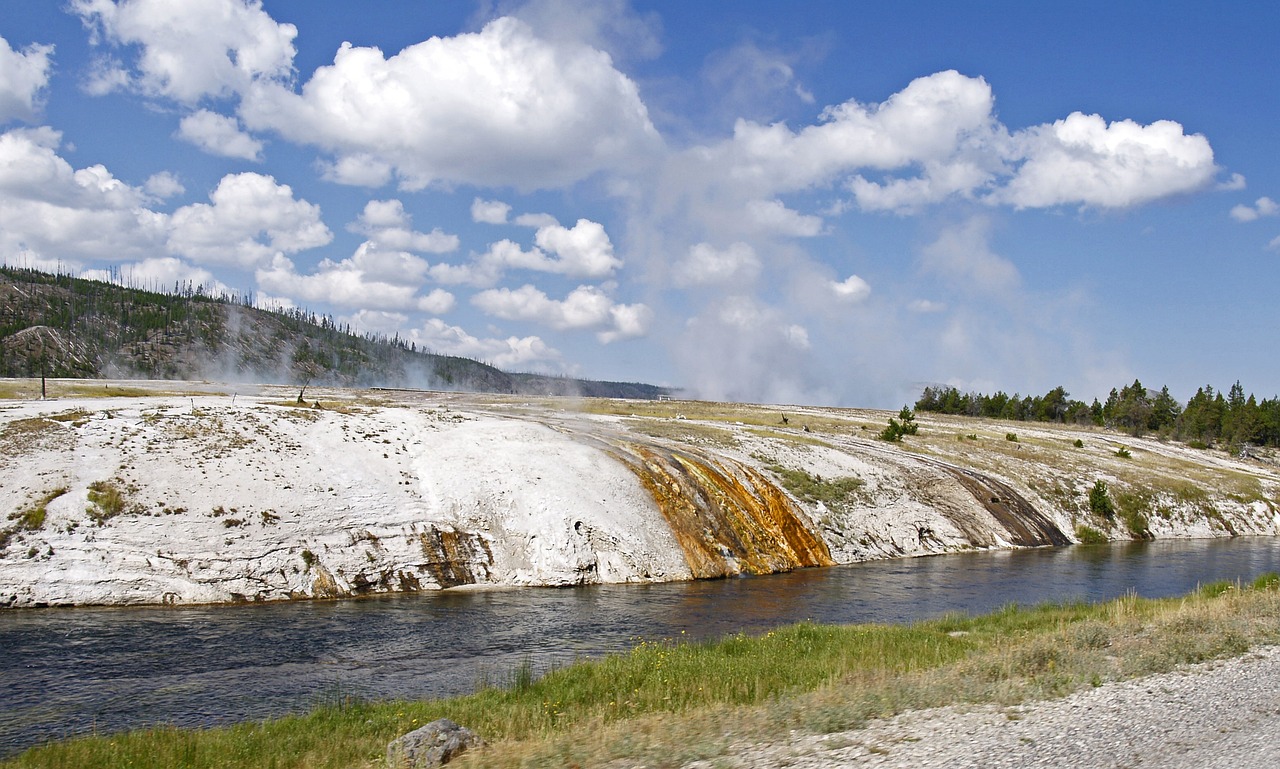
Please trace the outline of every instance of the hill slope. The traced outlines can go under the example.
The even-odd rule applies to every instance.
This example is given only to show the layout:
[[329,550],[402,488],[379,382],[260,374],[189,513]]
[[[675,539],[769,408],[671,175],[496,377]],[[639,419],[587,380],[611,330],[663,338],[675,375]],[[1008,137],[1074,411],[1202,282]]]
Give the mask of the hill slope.
[[377,386],[539,395],[566,394],[651,399],[668,393],[667,389],[639,383],[598,382],[532,374],[512,374],[475,360],[421,351],[403,341],[356,335],[338,327],[331,319],[298,310],[283,312],[263,311],[231,297],[211,297],[189,287],[176,286],[173,294],[140,290],[107,283],[0,266],[0,376],[97,378],[112,377]]

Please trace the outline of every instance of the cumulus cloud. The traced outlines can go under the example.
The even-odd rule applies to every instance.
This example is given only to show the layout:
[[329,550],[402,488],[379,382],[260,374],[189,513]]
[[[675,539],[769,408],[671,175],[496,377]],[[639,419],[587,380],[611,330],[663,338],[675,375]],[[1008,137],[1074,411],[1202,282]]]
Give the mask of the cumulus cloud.
[[179,4],[166,0],[72,0],[71,7],[94,32],[97,41],[137,51],[137,59],[133,67],[112,59],[100,60],[92,89],[101,92],[115,85],[126,85],[144,94],[193,104],[205,97],[225,97],[240,93],[256,82],[287,80],[293,72],[295,25],[277,23],[264,11],[260,0],[187,0]]
[[722,184],[740,186],[758,198],[845,182],[862,210],[908,213],[955,197],[1020,208],[1038,208],[1071,205],[1102,208],[1125,208],[1209,185],[1217,171],[1210,146],[1202,135],[1186,135],[1180,124],[1166,120],[1143,125],[1127,120],[1108,123],[1100,116],[1074,113],[1059,121],[1012,132],[994,117],[994,94],[987,81],[947,70],[917,79],[878,105],[850,101],[824,109],[819,122],[794,131],[781,123],[765,125],[740,119],[729,142],[694,150],[693,157],[722,170]]
[[813,237],[822,233],[823,221],[819,216],[806,215],[788,208],[780,200],[752,200],[747,203],[746,210],[748,220],[755,229],[768,233],[796,237]]
[[356,308],[390,311],[418,311],[433,314],[441,314],[449,311],[457,304],[453,294],[437,288],[425,295],[419,295],[416,285],[391,281],[366,268],[368,264],[355,259],[335,263],[324,259],[313,274],[299,274],[291,260],[283,256],[276,256],[268,266],[258,269],[255,274],[257,282],[263,289],[312,303],[324,303]]
[[479,223],[498,224],[506,224],[512,206],[496,200],[486,200],[474,198],[471,208],[472,220]]
[[585,277],[598,278],[610,275],[624,263],[615,255],[612,243],[602,224],[585,219],[579,219],[573,228],[566,228],[558,224],[549,224],[538,229],[534,240],[539,248],[554,255],[555,259],[547,259],[534,269],[562,274],[572,277]]
[[351,314],[339,316],[339,322],[349,324],[355,333],[369,333],[386,336],[391,336],[400,332],[409,321],[409,316],[403,313],[363,309]]
[[520,244],[508,239],[492,243],[484,253],[474,257],[470,263],[462,265],[437,264],[431,268],[431,276],[440,283],[451,284],[464,283],[479,286],[491,286],[509,269],[519,269],[563,275],[576,278],[600,278],[609,276],[624,264],[614,253],[612,242],[601,224],[581,218],[573,228],[565,228],[553,220],[540,226],[535,235],[536,246],[525,250]]
[[167,228],[167,218],[144,207],[148,194],[115,178],[103,165],[75,169],[57,153],[62,134],[49,128],[15,129],[0,135],[0,251],[7,254],[30,253],[47,259],[139,258],[162,250]]
[[202,109],[183,118],[176,136],[211,154],[258,162],[262,160],[263,143],[241,130],[237,119]]
[[831,281],[830,288],[840,301],[848,303],[858,303],[864,301],[871,293],[871,287],[866,281],[857,275],[852,275],[843,281]]
[[1014,137],[1013,144],[1023,159],[1014,176],[992,199],[1021,209],[1077,204],[1102,208],[1125,208],[1171,195],[1193,191],[1210,183],[1217,170],[1209,142],[1202,135],[1185,135],[1180,124],[1165,119],[1145,126],[1129,120],[1108,123],[1100,116],[1076,112],[1050,125],[1031,128]]
[[549,346],[538,336],[479,339],[457,326],[450,325],[437,318],[431,318],[419,329],[412,329],[406,337],[417,344],[419,348],[442,354],[459,356],[485,361],[500,368],[509,369],[524,367],[536,363],[555,364],[561,362],[562,356],[560,352]]
[[117,269],[107,270],[98,269],[86,270],[81,273],[81,278],[117,283],[125,286],[143,288],[156,291],[179,291],[185,284],[195,288],[203,288],[207,293],[233,295],[232,289],[217,279],[207,270],[194,266],[174,257],[156,257],[121,266]]
[[1230,216],[1238,222],[1251,222],[1263,217],[1276,216],[1280,211],[1280,205],[1268,197],[1262,197],[1257,199],[1252,207],[1244,204],[1237,205],[1230,210]]
[[502,319],[533,322],[557,330],[597,330],[597,339],[605,343],[646,335],[653,313],[643,304],[626,305],[616,303],[601,289],[591,286],[578,286],[563,300],[554,300],[533,286],[527,284],[516,290],[504,288],[482,291],[472,297],[472,304],[488,314]]
[[401,201],[397,200],[376,201],[369,201],[355,223],[349,226],[350,230],[367,236],[373,244],[380,248],[439,254],[455,251],[461,243],[456,235],[448,234],[435,227],[429,234],[412,230],[412,218],[405,210]]
[[154,198],[162,200],[182,194],[186,191],[184,186],[176,175],[166,170],[152,175],[146,181],[143,188],[146,193]]
[[41,94],[48,82],[53,46],[36,44],[30,45],[20,51],[13,49],[5,38],[0,37],[0,125],[15,119],[34,120],[41,110]]
[[[387,58],[380,49],[342,45],[331,65],[317,69],[298,94],[281,84],[259,79],[249,89],[240,106],[240,116],[252,130],[273,130],[291,141],[317,146],[335,155],[337,170],[355,158],[362,165],[378,164],[398,177],[403,189],[418,190],[434,182],[516,187],[523,190],[566,185],[602,170],[631,165],[661,146],[634,83],[614,68],[608,54],[577,42],[552,43],[535,35],[527,24],[506,16],[488,23],[480,32],[426,40]],[[334,174],[334,178],[350,182],[349,174]]]
[[172,230],[168,243],[170,251],[202,263],[229,264],[247,268],[270,264],[276,255],[292,253],[328,244],[333,236],[321,219],[319,207],[294,197],[291,187],[277,183],[273,177],[249,172],[225,176],[210,196],[211,204],[198,203],[178,209],[172,216]]
[[1229,179],[1217,185],[1217,189],[1221,191],[1236,191],[1245,189],[1247,185],[1246,177],[1239,173],[1233,173]]
[[676,285],[682,287],[705,285],[719,285],[753,281],[760,274],[762,263],[752,246],[743,242],[736,242],[724,249],[718,249],[706,242],[691,246],[686,257],[673,267],[673,278]]

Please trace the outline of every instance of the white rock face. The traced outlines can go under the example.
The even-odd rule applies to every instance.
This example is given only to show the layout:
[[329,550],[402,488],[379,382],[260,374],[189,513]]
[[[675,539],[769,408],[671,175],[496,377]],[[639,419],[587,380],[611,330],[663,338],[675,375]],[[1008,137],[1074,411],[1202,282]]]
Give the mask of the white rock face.
[[[3,411],[6,429],[0,466],[0,509],[17,514],[58,489],[38,530],[16,532],[0,560],[0,605],[117,604],[249,601],[449,587],[462,584],[545,585],[686,579],[690,573],[661,514],[634,474],[602,453],[538,423],[429,408],[306,409],[262,400],[196,397],[29,403]],[[101,508],[90,501],[91,486],[106,483],[120,493],[122,510],[98,524]]]
[[[526,403],[494,397],[447,394],[396,395],[312,389],[322,408],[299,407],[283,389],[256,388],[239,394],[0,400],[0,606],[241,602],[452,588],[682,580],[746,567],[768,569],[1031,544],[1074,535],[1080,523],[1118,540],[1131,536],[1124,522],[1089,516],[1087,487],[1100,478],[1142,503],[1149,531],[1159,538],[1276,533],[1280,525],[1280,479],[1275,470],[1153,442],[1130,442],[1135,459],[1116,461],[1108,437],[1084,432],[1089,449],[1068,449],[1077,434],[1023,428],[1023,442],[951,440],[947,430],[974,430],[973,424],[931,423],[908,449],[867,438],[867,420],[883,417],[873,412],[792,411],[796,423],[762,431],[716,411],[765,407],[694,406],[709,413],[701,420],[655,412],[644,418],[625,417],[626,403],[583,410],[571,400]],[[740,506],[744,494],[762,500],[752,478],[780,480],[783,470],[801,470],[815,480],[856,479],[856,488],[837,501],[777,494],[769,504]],[[1041,524],[1031,535],[1010,528],[1002,496],[1027,500]],[[990,485],[972,485],[960,469],[977,468]],[[807,418],[826,420],[814,435],[796,425]],[[706,468],[726,473],[721,481],[707,481]],[[1181,476],[1196,468],[1195,483]]]

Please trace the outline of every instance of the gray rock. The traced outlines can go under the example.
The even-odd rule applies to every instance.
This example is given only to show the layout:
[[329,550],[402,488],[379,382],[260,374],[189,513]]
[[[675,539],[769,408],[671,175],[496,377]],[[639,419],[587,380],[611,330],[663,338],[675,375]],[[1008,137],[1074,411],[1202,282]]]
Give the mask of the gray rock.
[[425,769],[442,766],[469,749],[483,746],[483,740],[474,732],[446,718],[440,718],[389,743],[386,752],[386,765],[394,769]]

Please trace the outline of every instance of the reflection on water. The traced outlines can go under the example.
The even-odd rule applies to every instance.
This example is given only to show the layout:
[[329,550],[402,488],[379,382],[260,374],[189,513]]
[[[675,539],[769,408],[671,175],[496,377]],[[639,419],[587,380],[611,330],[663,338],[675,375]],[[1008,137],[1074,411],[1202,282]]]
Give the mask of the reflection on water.
[[1213,579],[1249,580],[1266,571],[1280,571],[1280,539],[1260,538],[1212,541],[1164,542],[976,553],[868,563],[771,576],[672,584],[416,594],[343,601],[197,608],[5,610],[0,615],[0,756],[47,739],[93,730],[112,731],[156,722],[193,726],[279,715],[337,696],[420,698],[470,692],[480,680],[499,680],[526,659],[540,669],[633,646],[641,639],[717,637],[742,631],[750,633],[806,619],[829,623],[904,622],[956,611],[983,613],[1010,603],[1110,599],[1131,591],[1153,597],[1185,593]]

